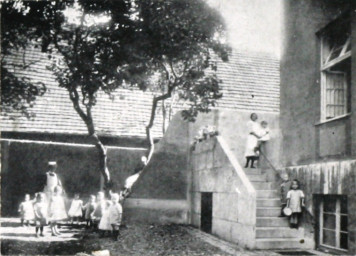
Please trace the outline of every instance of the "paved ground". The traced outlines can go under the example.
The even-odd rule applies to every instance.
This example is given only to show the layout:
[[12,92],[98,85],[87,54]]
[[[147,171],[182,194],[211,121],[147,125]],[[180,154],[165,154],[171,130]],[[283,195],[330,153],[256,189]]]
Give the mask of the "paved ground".
[[62,236],[53,238],[50,234],[49,227],[45,227],[45,237],[36,238],[35,233],[35,227],[21,227],[18,219],[0,219],[1,225],[0,229],[1,237],[1,255],[8,255],[91,255],[93,251],[103,251],[108,250],[111,255],[179,255],[227,255],[260,256],[264,255],[268,256],[279,255],[269,251],[248,251],[230,243],[225,242],[212,236],[190,227],[177,225],[148,225],[142,224],[128,225],[121,230],[119,241],[114,241],[111,237],[101,238],[94,232],[88,231],[81,227],[72,228],[66,225],[61,227]]

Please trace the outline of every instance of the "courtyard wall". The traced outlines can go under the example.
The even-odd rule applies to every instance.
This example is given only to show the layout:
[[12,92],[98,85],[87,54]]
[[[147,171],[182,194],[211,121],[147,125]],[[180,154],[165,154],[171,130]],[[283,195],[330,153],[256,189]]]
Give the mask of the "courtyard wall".
[[[63,143],[38,142],[2,140],[1,145],[1,216],[16,216],[19,204],[23,198],[25,193],[30,193],[32,197],[36,192],[40,191],[44,188],[39,186],[38,181],[43,174],[47,171],[47,165],[48,161],[57,161],[57,173],[61,180],[66,193],[70,198],[75,193],[79,193],[84,200],[91,194],[97,193],[100,187],[100,177],[97,152],[94,146]],[[131,175],[136,165],[139,163],[141,155],[145,154],[146,150],[142,148],[130,148],[108,147],[108,166],[111,172],[112,179],[115,183],[114,191],[123,187],[126,177]]]

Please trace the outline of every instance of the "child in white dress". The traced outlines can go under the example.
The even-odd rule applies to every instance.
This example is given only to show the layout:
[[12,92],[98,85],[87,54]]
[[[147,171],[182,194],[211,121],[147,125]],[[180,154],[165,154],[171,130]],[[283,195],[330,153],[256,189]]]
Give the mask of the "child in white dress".
[[280,185],[280,189],[281,207],[281,212],[280,217],[285,217],[283,210],[286,207],[287,203],[287,194],[289,191],[291,187],[291,182],[288,173],[284,172],[281,174],[282,182]]
[[18,210],[20,214],[21,218],[21,225],[24,226],[26,221],[26,226],[28,226],[30,225],[30,221],[34,220],[34,212],[33,203],[30,199],[30,195],[26,193],[25,197],[24,202],[21,203]]
[[62,196],[62,190],[60,186],[56,186],[54,190],[54,194],[51,199],[49,203],[49,218],[51,226],[52,236],[56,236],[61,234],[58,230],[57,226],[58,222],[67,219],[67,215],[65,207],[64,199]]
[[291,186],[292,189],[287,193],[287,207],[291,209],[292,213],[290,217],[290,222],[291,228],[298,228],[299,222],[299,218],[302,212],[302,207],[304,207],[304,196],[305,198],[303,191],[299,189],[299,181],[297,180],[293,180]]
[[259,128],[257,134],[258,132],[259,137],[257,143],[257,147],[256,145],[255,152],[258,154],[260,154],[260,149],[262,144],[270,140],[270,130],[269,130],[267,121],[262,121]]
[[[112,203],[111,201],[107,200],[105,200],[105,202],[102,206],[102,217],[99,223],[98,227],[101,236],[104,236],[112,231],[112,227],[109,220],[109,211],[108,211]],[[111,191],[110,190],[110,195],[112,195]]]
[[106,208],[106,201],[105,196],[103,192],[98,192],[97,196],[97,200],[95,209],[92,214],[91,216],[92,216],[93,223],[95,228],[98,228],[98,226],[105,210]]
[[117,240],[119,235],[119,230],[121,222],[122,216],[122,207],[119,202],[120,198],[119,194],[115,193],[114,192],[111,196],[111,200],[112,204],[110,206],[108,210],[109,216],[109,224],[111,225],[112,229],[113,236],[114,240]]
[[78,226],[79,224],[79,222],[82,217],[83,213],[83,201],[79,199],[79,194],[75,194],[74,197],[74,199],[72,200],[70,208],[68,212],[68,215],[71,219],[71,225],[76,219]]
[[[36,235],[37,237],[42,236],[44,236],[43,233],[44,226],[47,225],[47,214],[48,210],[47,208],[47,204],[45,201],[45,194],[43,193],[38,193],[36,196],[36,201],[33,207],[34,211],[35,219],[36,231]],[[40,234],[37,233],[40,231]]]
[[268,141],[269,139],[270,141],[270,130],[269,130],[267,121],[262,121],[261,124],[261,138],[259,138],[259,141],[264,142]]
[[91,195],[89,200],[86,205],[85,203],[84,209],[85,213],[86,228],[92,227],[93,225],[93,219],[92,215],[96,207],[96,201],[95,203],[96,198],[95,195]]

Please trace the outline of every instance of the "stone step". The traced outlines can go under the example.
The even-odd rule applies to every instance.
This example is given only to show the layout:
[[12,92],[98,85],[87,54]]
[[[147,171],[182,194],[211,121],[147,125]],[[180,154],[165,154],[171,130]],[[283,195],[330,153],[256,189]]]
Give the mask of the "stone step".
[[257,169],[251,168],[244,168],[245,174],[248,175],[260,175],[262,174],[261,170],[256,168]]
[[256,220],[256,227],[289,227],[289,219],[286,217],[257,217]]
[[256,190],[273,190],[274,188],[274,184],[272,182],[258,181],[251,181],[252,184]]
[[258,238],[260,239],[256,239],[256,249],[295,249],[293,248],[299,249],[304,247],[303,245],[304,240],[301,238]]
[[281,213],[281,208],[279,207],[258,207],[256,212],[256,216],[259,217],[278,217]]
[[280,207],[281,205],[281,201],[280,199],[272,198],[271,199],[267,198],[268,199],[257,199],[257,207]]
[[256,238],[302,238],[303,236],[304,231],[302,228],[296,229],[292,229],[288,227],[281,227],[283,228],[277,227],[257,227],[256,230]]
[[247,174],[247,176],[251,182],[256,181],[266,182],[266,178],[265,175],[255,175]]
[[258,199],[265,198],[279,198],[279,194],[277,190],[256,190],[257,196]]

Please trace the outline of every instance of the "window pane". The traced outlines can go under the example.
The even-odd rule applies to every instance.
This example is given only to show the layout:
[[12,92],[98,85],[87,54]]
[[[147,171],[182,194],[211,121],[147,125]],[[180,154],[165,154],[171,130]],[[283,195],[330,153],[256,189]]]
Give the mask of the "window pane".
[[347,233],[348,229],[348,217],[344,215],[341,215],[340,218],[341,218],[340,221],[341,221],[340,226],[341,231],[346,231]]
[[330,61],[340,56],[340,54],[343,48],[343,45],[339,46],[336,46],[336,48],[334,48],[329,59],[329,61]]
[[340,233],[340,248],[344,249],[348,249],[348,234],[342,233]]
[[347,196],[342,196],[340,200],[340,212],[346,214],[347,214]]
[[336,216],[332,214],[324,214],[323,216],[323,220],[324,224],[323,228],[331,229],[335,230],[336,226]]
[[336,247],[336,233],[334,231],[324,230],[323,231],[323,244]]
[[326,196],[324,200],[324,212],[331,212],[335,213],[336,209],[336,201],[335,197],[330,196]]

